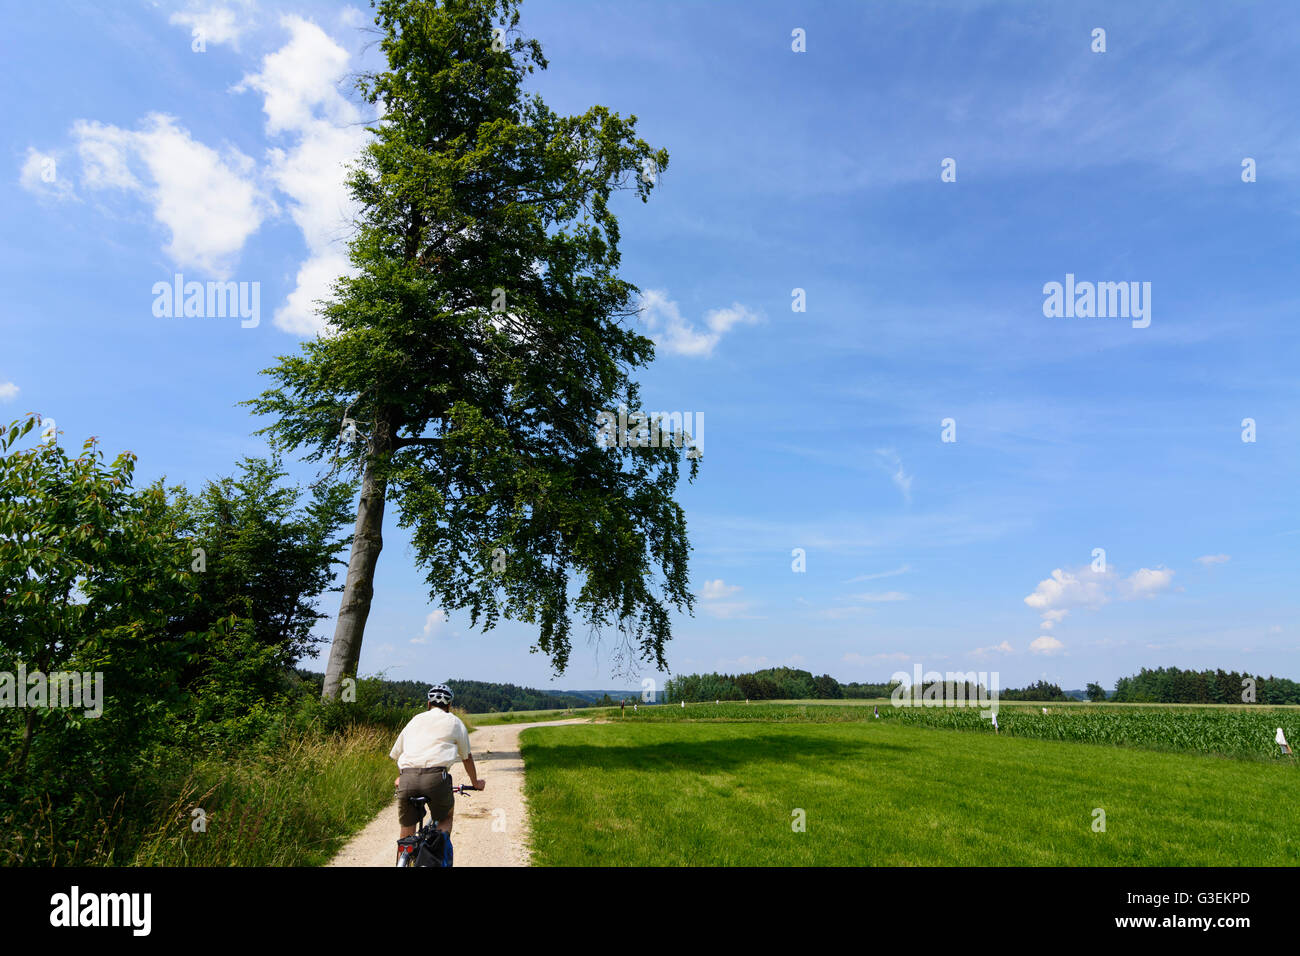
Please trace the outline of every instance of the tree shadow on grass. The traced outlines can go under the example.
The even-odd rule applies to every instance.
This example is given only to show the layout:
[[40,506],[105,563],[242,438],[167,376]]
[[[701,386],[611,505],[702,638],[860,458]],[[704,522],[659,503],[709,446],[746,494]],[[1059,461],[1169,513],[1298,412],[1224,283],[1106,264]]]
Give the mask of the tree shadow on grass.
[[480,764],[488,762],[504,760],[517,760],[520,756],[520,750],[500,750],[489,752],[474,752],[472,754],[476,764]]
[[522,745],[525,762],[535,767],[558,770],[621,770],[711,773],[737,770],[743,767],[760,765],[770,769],[810,761],[855,759],[868,760],[875,756],[892,756],[915,752],[915,747],[869,740],[830,739],[810,733],[760,733],[742,738],[731,737],[708,740],[667,741],[639,745],[587,746],[559,742],[541,743],[527,739]]

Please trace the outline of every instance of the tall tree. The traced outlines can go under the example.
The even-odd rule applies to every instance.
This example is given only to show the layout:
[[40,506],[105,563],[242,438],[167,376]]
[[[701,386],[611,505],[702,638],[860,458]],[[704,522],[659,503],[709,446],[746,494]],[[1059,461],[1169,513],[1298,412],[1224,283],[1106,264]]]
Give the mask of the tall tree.
[[[362,210],[350,251],[357,275],[339,280],[323,310],[328,332],[266,372],[279,384],[248,404],[276,420],[264,430],[277,446],[359,471],[361,487],[354,540],[322,696],[337,698],[343,676],[355,674],[371,600],[386,501],[394,500],[434,600],[444,609],[464,609],[487,630],[502,616],[538,625],[537,649],[562,673],[570,655],[571,616],[580,616],[597,635],[610,625],[621,635],[614,656],[665,665],[664,644],[671,636],[669,605],[690,612],[685,515],[673,498],[686,439],[638,448],[636,436],[606,448],[596,439],[599,413],[639,403],[631,372],[653,360],[653,343],[628,326],[638,289],[617,276],[619,228],[608,202],[616,190],[633,188],[644,203],[669,157],[635,136],[635,122],[598,105],[577,116],[559,116],[522,88],[525,76],[547,66],[538,42],[518,35],[517,0],[372,0],[388,69],[361,77],[359,91],[383,114],[348,183]],[[687,451],[692,480],[700,460]]]

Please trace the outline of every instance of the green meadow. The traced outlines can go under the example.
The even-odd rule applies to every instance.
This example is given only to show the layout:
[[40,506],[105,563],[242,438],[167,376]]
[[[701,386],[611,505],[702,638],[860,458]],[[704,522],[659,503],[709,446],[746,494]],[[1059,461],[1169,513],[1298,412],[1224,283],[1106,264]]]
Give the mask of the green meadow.
[[792,865],[969,866],[1300,866],[1300,771],[1292,760],[1237,759],[1068,740],[1048,740],[920,726],[897,720],[832,720],[832,708],[808,708],[805,716],[777,710],[762,720],[671,719],[666,709],[652,708],[653,718],[527,730],[521,734],[535,865],[756,866]]

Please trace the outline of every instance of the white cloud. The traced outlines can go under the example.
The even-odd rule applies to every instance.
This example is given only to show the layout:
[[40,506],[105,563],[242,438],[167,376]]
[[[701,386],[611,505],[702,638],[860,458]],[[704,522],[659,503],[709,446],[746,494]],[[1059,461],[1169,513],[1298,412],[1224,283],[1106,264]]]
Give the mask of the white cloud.
[[74,124],[73,133],[81,162],[82,183],[88,188],[97,189],[115,188],[129,190],[144,189],[128,167],[128,156],[132,146],[133,134],[115,126],[82,120]]
[[911,503],[911,490],[912,476],[905,473],[904,467],[900,457],[894,449],[876,449],[876,455],[880,457],[891,473],[892,480],[903,495],[905,502]]
[[427,644],[432,640],[447,637],[453,637],[457,635],[449,632],[450,624],[444,611],[440,609],[435,609],[428,614],[423,628],[422,635],[411,639],[410,644],[422,645]]
[[707,581],[698,593],[705,600],[713,600],[728,596],[742,590],[741,586],[735,585],[728,585],[721,579]]
[[1230,556],[1226,554],[1217,554],[1213,555],[1206,555],[1198,557],[1194,560],[1207,567],[1228,562],[1230,560]]
[[263,58],[261,71],[245,76],[235,91],[254,90],[262,94],[267,133],[290,138],[290,148],[268,150],[269,177],[279,190],[290,196],[289,210],[307,245],[309,254],[298,270],[295,288],[274,315],[275,326],[306,337],[324,330],[325,323],[316,313],[315,301],[331,297],[333,280],[354,272],[345,244],[358,209],[346,188],[346,165],[356,159],[369,138],[360,110],[338,90],[349,71],[349,54],[314,23],[297,16],[282,16],[281,23],[291,35],[285,46]]
[[1124,581],[1124,586],[1127,596],[1132,597],[1151,596],[1155,593],[1169,586],[1175,573],[1173,570],[1163,568],[1153,569],[1141,568]]
[[694,357],[709,357],[724,334],[739,324],[753,324],[760,320],[757,314],[737,302],[728,307],[711,310],[704,317],[704,330],[699,329],[682,315],[676,302],[670,300],[665,292],[657,290],[644,290],[639,305],[640,314],[657,346],[671,353]]
[[196,34],[203,39],[205,45],[229,44],[237,51],[239,38],[252,25],[250,16],[254,6],[253,0],[237,0],[237,9],[226,3],[201,2],[197,0],[191,0],[186,10],[173,13],[169,18],[169,23],[190,28],[192,37]]
[[1074,573],[1055,568],[1049,578],[1039,582],[1034,592],[1023,599],[1026,605],[1042,612],[1045,618],[1054,621],[1062,620],[1070,608],[1081,606],[1099,606],[1108,600],[1106,592],[1110,572],[1097,572],[1089,569]]
[[353,123],[361,117],[358,108],[339,93],[338,84],[347,74],[349,54],[315,23],[295,15],[285,15],[279,22],[290,34],[289,41],[279,49],[263,58],[261,72],[249,74],[233,89],[237,93],[251,88],[263,94],[268,133],[300,132],[324,121],[338,124]]
[[11,382],[0,382],[0,401],[11,401],[17,396],[20,390],[18,386]]
[[722,619],[733,619],[750,617],[751,601],[727,601],[722,599],[738,594],[743,589],[737,585],[728,585],[721,578],[706,582],[698,593],[703,602],[701,609],[712,617]]
[[1104,571],[1096,571],[1090,566],[1076,571],[1054,570],[1050,577],[1040,582],[1033,593],[1023,599],[1025,604],[1041,613],[1043,630],[1051,630],[1076,607],[1098,608],[1107,603],[1116,595],[1125,600],[1151,596],[1167,587],[1175,574],[1173,570],[1162,568],[1154,569],[1142,568],[1121,581],[1112,567]]
[[987,647],[980,647],[971,652],[971,656],[979,658],[986,657],[999,653],[1014,653],[1014,648],[1005,640],[998,644]]
[[197,141],[170,116],[149,113],[139,131],[129,131],[110,125],[81,120],[72,127],[83,166],[83,184],[94,189],[118,188],[138,193],[152,203],[154,218],[170,230],[171,239],[163,249],[178,266],[199,268],[218,278],[228,278],[234,261],[249,236],[259,228],[269,205],[253,181],[253,161],[232,147],[223,154]]
[[[261,181],[289,196],[289,212],[304,237],[308,255],[298,268],[295,287],[273,317],[276,326],[299,335],[314,335],[325,328],[315,311],[315,301],[331,297],[333,281],[353,271],[346,246],[356,209],[345,184],[345,164],[355,159],[369,137],[360,110],[339,92],[349,73],[350,55],[315,24],[298,16],[284,16],[280,22],[289,32],[288,42],[262,60],[261,71],[246,75],[234,91],[254,90],[262,94],[268,135],[287,137],[284,146],[267,150],[267,168],[259,172],[252,160],[231,146],[219,151],[194,139],[175,117],[149,113],[137,131],[89,120],[77,120],[71,132],[81,164],[80,186],[93,190],[121,190],[135,195],[152,204],[154,218],[171,232],[164,250],[178,267],[205,271],[213,278],[228,278],[245,242],[277,208]],[[205,42],[235,44],[251,23],[253,0],[193,4],[170,17],[173,23],[205,30]],[[72,182],[59,170],[57,185],[43,183],[46,155],[30,148],[19,179],[26,189],[73,197]]]
[[1048,635],[1042,635],[1029,644],[1031,652],[1038,654],[1050,654],[1058,652],[1064,649],[1064,644],[1055,638]]
[[32,147],[28,147],[27,154],[20,172],[19,182],[22,187],[33,194],[64,200],[76,198],[72,183],[67,177],[59,175],[59,166],[56,155],[39,151]]

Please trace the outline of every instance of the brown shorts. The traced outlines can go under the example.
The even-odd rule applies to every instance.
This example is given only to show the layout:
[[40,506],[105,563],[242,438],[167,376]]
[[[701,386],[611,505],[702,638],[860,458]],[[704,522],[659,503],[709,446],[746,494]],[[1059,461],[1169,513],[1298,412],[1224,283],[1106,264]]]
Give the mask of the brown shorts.
[[396,796],[398,807],[399,825],[405,828],[419,824],[422,810],[419,805],[412,803],[409,798],[416,796],[426,797],[431,814],[431,822],[440,822],[450,814],[454,805],[451,775],[442,768],[406,768],[401,770]]

